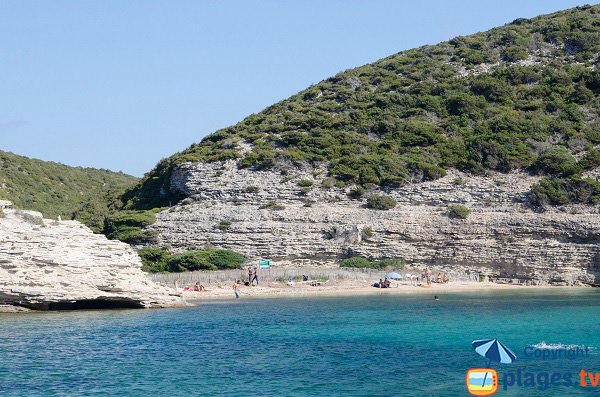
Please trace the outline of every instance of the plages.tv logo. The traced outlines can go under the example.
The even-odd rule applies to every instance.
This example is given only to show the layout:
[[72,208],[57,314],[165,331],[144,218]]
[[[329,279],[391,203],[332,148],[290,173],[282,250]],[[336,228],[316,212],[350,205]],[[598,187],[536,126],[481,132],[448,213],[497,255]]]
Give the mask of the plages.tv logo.
[[488,396],[497,392],[498,386],[498,376],[495,370],[487,368],[472,368],[467,371],[466,380],[467,391],[472,395],[477,396]]
[[[474,396],[489,396],[496,393],[498,389],[498,376],[496,370],[489,368],[472,368],[467,371],[465,380],[466,384],[466,388],[469,393]],[[511,363],[516,359],[516,355],[506,346],[496,339],[485,339],[483,340],[474,340],[472,343],[473,348],[478,354],[487,359],[487,367],[489,367],[492,361],[505,364]]]

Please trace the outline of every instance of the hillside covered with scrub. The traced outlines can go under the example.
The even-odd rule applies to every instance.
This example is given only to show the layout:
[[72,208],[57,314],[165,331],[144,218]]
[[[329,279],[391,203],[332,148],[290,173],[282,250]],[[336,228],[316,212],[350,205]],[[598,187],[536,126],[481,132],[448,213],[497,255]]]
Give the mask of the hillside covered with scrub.
[[582,172],[600,166],[600,98],[600,71],[597,67],[600,50],[600,6],[584,6],[530,19],[518,19],[506,25],[488,31],[398,53],[373,63],[339,73],[230,127],[217,131],[182,152],[163,160],[145,176],[139,185],[124,196],[129,208],[145,209],[164,206],[183,197],[169,190],[173,166],[187,162],[209,162],[237,159],[239,168],[286,171],[302,164],[327,164],[329,176],[340,185],[353,184],[394,188],[413,182],[436,180],[452,168],[473,174],[482,174],[489,170],[507,172],[518,169],[547,176],[538,186],[537,199],[556,204],[572,201],[590,204],[598,199],[600,187],[596,181],[580,177]]
[[104,225],[104,218],[115,211],[118,206],[118,196],[136,183],[137,178],[121,173],[90,168],[72,167],[57,163],[32,159],[7,152],[0,151],[0,198],[12,201],[17,208],[40,211],[45,217],[54,218],[60,216],[64,219],[77,219],[87,224],[96,232],[102,232]]

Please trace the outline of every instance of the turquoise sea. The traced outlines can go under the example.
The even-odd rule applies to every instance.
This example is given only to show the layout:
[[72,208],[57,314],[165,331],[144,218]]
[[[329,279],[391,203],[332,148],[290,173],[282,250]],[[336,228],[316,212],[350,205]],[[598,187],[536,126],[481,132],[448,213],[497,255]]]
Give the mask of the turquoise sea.
[[[519,356],[513,364],[493,366],[499,374],[499,396],[584,396],[600,394],[600,387],[580,387],[578,374],[581,369],[600,372],[600,291],[588,289],[572,291],[508,291],[488,293],[440,294],[441,301],[434,301],[431,296],[381,295],[365,297],[273,298],[245,298],[181,309],[59,312],[0,315],[0,396],[412,396],[466,396],[465,373],[468,368],[485,366],[486,360],[476,354],[470,344],[473,339],[498,338]],[[524,356],[524,348],[529,345],[554,348],[571,345],[590,347],[589,356],[570,359],[543,360]],[[532,372],[543,386],[512,386],[504,390],[502,377]],[[555,373],[572,374],[572,386],[544,384],[544,373],[550,377]]]

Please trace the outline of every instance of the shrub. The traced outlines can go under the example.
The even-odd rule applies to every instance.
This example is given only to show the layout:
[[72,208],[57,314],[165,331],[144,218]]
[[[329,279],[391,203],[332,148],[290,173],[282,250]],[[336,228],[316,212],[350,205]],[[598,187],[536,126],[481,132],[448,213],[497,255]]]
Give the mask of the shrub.
[[558,176],[569,176],[581,172],[581,170],[575,158],[568,149],[561,147],[553,148],[547,150],[539,156],[534,165],[535,170],[540,173]]
[[600,150],[596,149],[592,149],[588,151],[587,151],[580,161],[579,164],[583,169],[593,169],[599,167],[600,167]]
[[24,212],[20,212],[20,215],[22,219],[29,223],[40,226],[44,225],[43,218],[39,216],[35,216],[31,214]]
[[256,193],[260,192],[260,188],[256,186],[248,186],[242,191],[245,193]]
[[554,205],[577,204],[595,204],[600,202],[600,182],[594,179],[588,178],[573,177],[567,178],[551,178],[545,177],[532,186],[530,193],[530,201],[533,206],[543,207],[548,204]]
[[359,199],[364,195],[365,191],[365,189],[359,186],[360,187],[355,187],[350,190],[347,194],[351,199],[355,199],[355,200]]
[[183,206],[192,204],[194,201],[193,199],[188,197],[188,198],[183,199],[180,203],[182,206],[183,204]]
[[404,260],[400,259],[393,258],[389,259],[384,259],[373,262],[373,267],[382,269],[388,267],[396,269],[400,269],[404,268],[405,264]]
[[337,233],[337,227],[333,226],[332,226],[328,229],[324,229],[322,230],[323,238],[328,239],[333,239],[336,237]]
[[340,262],[340,267],[359,268],[366,268],[383,269],[389,267],[397,269],[403,268],[405,264],[403,260],[394,258],[390,259],[384,259],[373,261],[371,261],[366,258],[358,256],[344,259]]
[[2,208],[0,208],[0,218],[5,218],[6,216],[6,215]]
[[309,187],[303,187],[299,192],[300,195],[308,195],[309,192],[310,194],[311,188]]
[[215,225],[215,228],[223,232],[224,232],[228,231],[231,226],[232,222],[228,221],[222,221]]
[[373,237],[374,233],[371,227],[369,226],[365,227],[364,227],[361,232],[361,235],[364,240],[367,240]]
[[321,187],[325,189],[330,189],[334,187],[336,182],[337,181],[333,178],[327,178],[323,180],[321,184]]
[[457,186],[461,186],[465,184],[465,182],[463,178],[462,177],[458,177],[453,180],[453,184]]
[[110,239],[116,239],[131,244],[146,244],[156,242],[157,233],[150,231],[142,231],[141,229],[150,225],[156,221],[156,213],[161,210],[158,208],[153,210],[141,211],[127,211],[111,218],[105,219],[104,234]]
[[140,229],[135,227],[123,226],[125,227],[120,227],[116,230],[111,232],[107,237],[110,239],[118,240],[130,244],[134,245],[138,245],[151,244],[156,242],[158,235],[158,233],[154,231],[143,231]]
[[156,210],[150,210],[148,211],[131,211],[120,214],[114,217],[109,220],[112,226],[117,227],[124,226],[141,227],[145,227],[150,225],[156,222],[156,215],[155,217]]
[[217,266],[211,263],[210,259],[210,255],[208,251],[191,251],[176,255],[170,258],[167,263],[167,270],[171,272],[179,272],[201,270],[218,270]]
[[466,207],[461,205],[453,204],[452,204],[448,206],[448,213],[451,218],[466,219],[467,219],[471,211]]
[[259,209],[281,210],[285,209],[285,206],[278,204],[276,201],[272,200],[258,207],[260,208]]
[[350,257],[352,258],[345,259],[340,262],[340,267],[365,268],[369,268],[371,266],[371,262],[366,258],[362,257]]
[[314,181],[307,179],[302,179],[297,182],[298,186],[303,187],[309,187],[313,186]]
[[150,273],[163,272],[167,271],[167,263],[171,257],[171,255],[169,251],[163,248],[142,248],[137,250],[138,254],[143,262],[142,270]]
[[166,266],[168,271],[175,272],[203,270],[234,269],[241,267],[246,258],[241,254],[228,250],[216,249],[218,250],[195,251],[191,251],[176,255],[169,259]]
[[396,200],[391,197],[384,194],[372,194],[367,199],[367,207],[372,209],[383,210],[388,210],[394,208],[397,204]]
[[209,250],[211,262],[219,269],[239,269],[246,259],[244,255],[230,250],[220,249],[213,250]]

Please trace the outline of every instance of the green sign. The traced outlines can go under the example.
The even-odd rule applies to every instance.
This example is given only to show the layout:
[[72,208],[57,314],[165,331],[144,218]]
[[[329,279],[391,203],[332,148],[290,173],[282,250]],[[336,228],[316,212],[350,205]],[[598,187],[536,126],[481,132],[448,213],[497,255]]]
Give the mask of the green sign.
[[260,260],[259,263],[259,268],[262,269],[268,269],[270,266],[270,260]]

